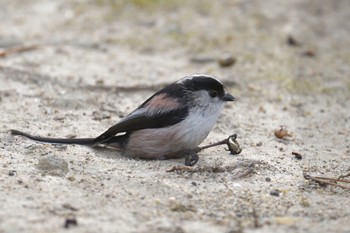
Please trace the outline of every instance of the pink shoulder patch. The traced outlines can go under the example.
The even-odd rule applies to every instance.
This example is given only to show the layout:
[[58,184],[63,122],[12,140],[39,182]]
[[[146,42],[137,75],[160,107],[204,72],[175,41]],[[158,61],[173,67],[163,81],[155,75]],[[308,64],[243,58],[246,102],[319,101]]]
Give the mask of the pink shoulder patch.
[[166,109],[166,110],[179,108],[180,106],[179,102],[176,99],[169,97],[165,94],[162,94],[155,96],[148,102],[147,107],[148,108],[151,110],[156,111],[161,111]]

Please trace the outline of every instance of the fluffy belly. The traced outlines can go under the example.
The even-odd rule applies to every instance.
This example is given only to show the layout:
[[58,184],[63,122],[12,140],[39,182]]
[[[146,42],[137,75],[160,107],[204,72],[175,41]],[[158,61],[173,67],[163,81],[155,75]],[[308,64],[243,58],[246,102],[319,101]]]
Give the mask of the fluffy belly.
[[181,136],[178,132],[171,131],[167,128],[162,129],[147,129],[134,132],[130,135],[125,151],[125,155],[131,157],[137,157],[147,159],[162,159],[181,156],[176,152],[180,152],[186,149],[193,149],[197,147],[204,139],[200,141],[187,140]]
[[136,131],[131,133],[124,152],[126,156],[133,157],[137,157],[147,159],[161,159],[177,157],[181,157],[181,151],[188,149],[194,149],[205,139],[213,127],[217,119],[218,115],[213,114],[211,117],[205,117],[201,114],[191,118],[187,119],[173,126],[157,129],[147,129]]

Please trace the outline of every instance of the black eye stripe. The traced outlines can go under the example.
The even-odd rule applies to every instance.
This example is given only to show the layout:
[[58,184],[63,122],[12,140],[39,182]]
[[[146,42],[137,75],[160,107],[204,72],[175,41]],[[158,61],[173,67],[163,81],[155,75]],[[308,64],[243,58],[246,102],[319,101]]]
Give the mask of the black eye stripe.
[[209,95],[213,98],[217,97],[218,96],[218,92],[214,90],[210,90],[212,91],[209,91]]

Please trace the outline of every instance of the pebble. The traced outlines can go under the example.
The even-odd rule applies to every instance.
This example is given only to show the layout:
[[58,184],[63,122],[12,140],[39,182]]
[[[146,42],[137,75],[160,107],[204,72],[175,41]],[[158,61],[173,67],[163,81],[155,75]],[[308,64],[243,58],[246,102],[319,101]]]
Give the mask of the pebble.
[[288,36],[287,40],[287,44],[291,46],[300,46],[301,45],[300,42],[297,41],[294,37],[290,35],[291,36]]
[[314,57],[316,55],[315,50],[311,49],[306,50],[303,54],[305,56],[310,57]]
[[11,176],[15,176],[17,174],[15,170],[12,170],[8,172],[8,175]]
[[280,139],[283,139],[290,135],[287,129],[285,128],[287,127],[281,126],[280,127],[280,128],[275,130],[274,133],[275,136]]
[[301,160],[302,159],[302,155],[300,153],[296,152],[292,152],[293,156],[294,155],[296,159]]
[[78,224],[77,220],[75,219],[77,218],[72,217],[71,218],[67,218],[65,219],[64,228],[68,229],[69,227],[73,226],[77,226]]
[[236,57],[235,59],[232,55],[228,54],[225,54],[221,56],[218,60],[219,65],[222,67],[228,67],[234,65],[236,62]]
[[274,196],[279,197],[280,193],[280,191],[278,190],[272,190],[270,193],[271,196]]

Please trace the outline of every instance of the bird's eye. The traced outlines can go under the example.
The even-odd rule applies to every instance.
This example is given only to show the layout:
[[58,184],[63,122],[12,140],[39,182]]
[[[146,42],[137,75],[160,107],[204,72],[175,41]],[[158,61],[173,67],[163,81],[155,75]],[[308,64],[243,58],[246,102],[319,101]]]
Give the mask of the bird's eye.
[[209,95],[213,98],[217,97],[218,96],[218,92],[214,90],[211,90],[209,93]]

